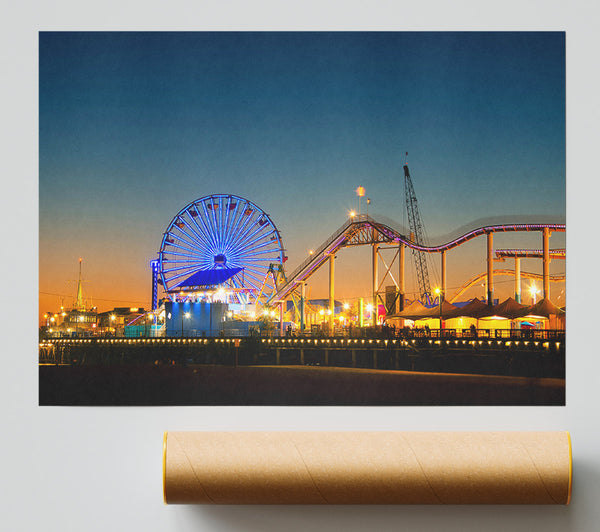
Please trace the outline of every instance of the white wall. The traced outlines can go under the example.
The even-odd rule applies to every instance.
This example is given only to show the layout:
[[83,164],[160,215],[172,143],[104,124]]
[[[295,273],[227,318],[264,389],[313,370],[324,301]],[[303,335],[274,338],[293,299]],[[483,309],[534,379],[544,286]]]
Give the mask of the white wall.
[[[598,318],[591,310],[597,297],[589,288],[597,283],[598,247],[589,247],[597,213],[598,125],[600,118],[597,64],[599,11],[592,2],[512,0],[490,4],[467,0],[456,2],[305,2],[303,6],[280,2],[243,2],[222,3],[223,8],[179,0],[169,3],[108,0],[97,4],[71,1],[14,3],[4,9],[1,28],[3,81],[1,85],[2,139],[0,212],[3,238],[0,396],[2,407],[0,529],[8,531],[212,531],[393,531],[403,530],[436,531],[596,531],[600,525],[600,468]],[[320,408],[258,407],[66,408],[37,406],[36,340],[37,320],[37,95],[36,32],[40,29],[248,29],[249,21],[257,29],[478,29],[567,30],[568,82],[568,252],[567,407],[496,408]],[[568,507],[163,507],[161,488],[161,451],[163,430],[571,430],[574,450],[573,503]]]

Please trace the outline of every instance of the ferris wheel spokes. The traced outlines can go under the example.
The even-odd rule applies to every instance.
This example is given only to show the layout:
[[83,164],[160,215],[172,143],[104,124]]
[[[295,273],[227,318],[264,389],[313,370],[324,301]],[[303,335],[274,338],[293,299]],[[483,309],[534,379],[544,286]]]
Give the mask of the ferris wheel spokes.
[[246,236],[253,226],[251,215],[248,215],[244,220],[241,227],[239,228],[238,232],[232,240],[227,243],[227,247],[230,248],[235,245],[241,245]]
[[173,232],[169,233],[171,237],[175,238],[185,243],[188,247],[192,249],[196,246],[200,246],[203,245],[201,241],[188,233],[182,228],[189,227],[188,223],[184,220],[174,226],[178,232]]
[[[190,228],[190,229],[198,238],[198,242],[200,245],[209,246],[214,245],[210,241],[206,239],[205,233],[198,227],[194,218],[190,216],[192,223],[197,227],[198,231],[184,219],[185,226]],[[182,227],[178,227],[179,230],[182,230]],[[192,239],[195,240],[197,239]]]
[[212,195],[197,199],[189,204],[174,217],[164,234],[159,255],[159,273],[163,288],[172,298],[183,297],[186,291],[197,290],[198,286],[190,286],[197,281],[211,277],[196,277],[198,272],[206,270],[226,270],[230,273],[222,285],[230,287],[232,300],[249,303],[256,295],[271,263],[283,263],[283,249],[279,233],[268,215],[249,200],[233,195]]
[[257,231],[239,243],[239,249],[242,250],[251,247],[255,244],[257,244],[265,239],[269,237],[262,245],[266,245],[272,240],[270,236],[273,231],[269,231],[269,232],[259,236],[253,240],[248,240],[255,235],[259,231]]
[[[204,235],[204,240],[206,246],[215,248],[216,244],[213,238],[212,232],[208,228],[203,217],[198,209],[198,205],[195,203],[192,205],[194,210],[190,210],[190,214],[193,222],[196,227],[200,233]],[[197,218],[199,219],[203,227],[202,228],[198,225]],[[195,211],[196,216],[192,215]]]

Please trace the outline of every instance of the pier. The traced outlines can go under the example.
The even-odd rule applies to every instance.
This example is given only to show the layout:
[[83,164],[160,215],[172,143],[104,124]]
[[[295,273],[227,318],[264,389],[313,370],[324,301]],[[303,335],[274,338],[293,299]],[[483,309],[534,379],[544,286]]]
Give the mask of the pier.
[[115,404],[142,405],[195,404],[315,405],[330,404],[349,405],[372,404],[407,405],[427,404],[470,405],[508,404],[550,405],[564,403],[564,336],[552,331],[537,331],[532,337],[473,338],[445,335],[433,330],[431,337],[401,338],[139,338],[119,338],[57,339],[40,343],[40,404],[69,404],[92,405]]

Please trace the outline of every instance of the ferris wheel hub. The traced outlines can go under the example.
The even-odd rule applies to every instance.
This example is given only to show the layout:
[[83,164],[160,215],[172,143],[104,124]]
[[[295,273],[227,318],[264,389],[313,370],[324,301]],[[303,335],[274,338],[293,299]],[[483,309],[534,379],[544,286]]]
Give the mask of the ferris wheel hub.
[[225,255],[223,254],[218,254],[214,256],[214,263],[215,267],[225,267],[226,265],[227,260]]

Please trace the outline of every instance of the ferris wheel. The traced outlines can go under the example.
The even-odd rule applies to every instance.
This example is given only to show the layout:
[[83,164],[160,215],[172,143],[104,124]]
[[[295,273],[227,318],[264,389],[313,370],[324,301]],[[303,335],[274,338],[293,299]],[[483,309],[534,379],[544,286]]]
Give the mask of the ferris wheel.
[[228,302],[254,303],[264,284],[270,285],[268,273],[271,264],[283,264],[286,259],[279,232],[269,216],[255,204],[248,200],[234,195],[217,194],[202,197],[185,206],[170,222],[164,234],[159,252],[158,267],[159,278],[164,290],[173,299],[177,294],[198,291],[210,286],[220,285],[228,288]]

